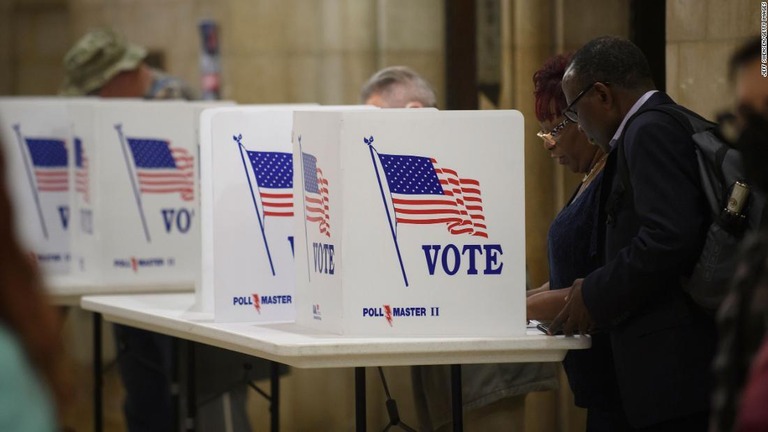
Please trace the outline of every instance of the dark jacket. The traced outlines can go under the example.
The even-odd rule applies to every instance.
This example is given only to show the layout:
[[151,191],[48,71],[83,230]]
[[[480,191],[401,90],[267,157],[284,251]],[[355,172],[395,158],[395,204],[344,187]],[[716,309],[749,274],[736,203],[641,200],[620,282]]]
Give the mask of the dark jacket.
[[[709,219],[705,199],[701,191],[694,145],[689,133],[668,114],[655,111],[643,112],[644,108],[662,104],[675,104],[666,94],[660,92],[653,95],[627,124],[609,157],[602,186],[600,230],[605,264],[587,276],[583,284],[584,301],[598,328],[609,332],[620,395],[629,423],[634,427],[643,427],[693,414],[707,410],[712,381],[710,371],[716,336],[713,320],[695,305],[681,287],[681,279],[689,274],[700,253]],[[625,157],[631,187],[625,187],[616,171],[619,157]]]

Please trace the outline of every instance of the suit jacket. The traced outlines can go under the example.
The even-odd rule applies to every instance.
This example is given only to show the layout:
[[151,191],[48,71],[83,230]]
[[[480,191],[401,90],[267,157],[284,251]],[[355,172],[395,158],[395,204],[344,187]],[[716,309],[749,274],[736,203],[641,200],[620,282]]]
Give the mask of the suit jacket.
[[[681,279],[689,274],[701,251],[709,218],[698,175],[698,166],[691,134],[670,115],[655,111],[643,112],[647,107],[675,102],[665,94],[658,91],[648,100],[626,126],[609,156],[602,185],[600,231],[604,265],[587,276],[581,286],[585,303],[598,328],[609,332],[622,403],[629,422],[633,427],[643,427],[708,410],[712,379],[710,371],[716,337],[713,319],[700,310],[683,291]],[[631,188],[625,188],[616,172],[620,149],[625,157]]]

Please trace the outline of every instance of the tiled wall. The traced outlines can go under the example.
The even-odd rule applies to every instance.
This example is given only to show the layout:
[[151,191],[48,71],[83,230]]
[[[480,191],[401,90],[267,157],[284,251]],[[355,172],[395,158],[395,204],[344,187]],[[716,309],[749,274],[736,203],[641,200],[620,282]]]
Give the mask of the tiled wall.
[[759,33],[760,2],[751,0],[667,0],[667,52],[666,56],[667,68],[667,91],[677,102],[690,108],[709,118],[714,118],[717,112],[729,108],[732,103],[732,86],[727,77],[727,64],[731,54],[746,38]]
[[11,42],[12,38],[12,30],[11,25],[12,13],[12,4],[9,2],[0,2],[0,94],[11,94],[12,65],[10,59],[13,51]]
[[199,54],[200,38],[197,25],[201,19],[213,19],[220,25],[222,72],[222,97],[244,103],[316,102],[324,104],[351,104],[357,102],[359,89],[366,79],[380,67],[396,64],[407,64],[419,71],[439,90],[439,102],[444,101],[443,56],[443,2],[439,0],[272,0],[161,0],[7,0],[0,4],[0,83],[0,94],[52,94],[57,91],[63,72],[61,60],[70,45],[91,27],[111,26],[135,43],[162,53],[167,71],[183,78],[195,87],[199,86]]
[[5,94],[26,94],[35,95],[55,93],[61,83],[62,73],[61,60],[69,45],[68,15],[65,0],[52,0],[43,4],[35,0],[23,0],[11,1],[5,0],[0,7],[0,81],[0,93]]
[[[222,97],[244,103],[318,102],[324,104],[352,104],[358,101],[359,88],[378,68],[394,64],[407,64],[419,71],[439,90],[443,88],[443,2],[439,0],[423,0],[416,2],[405,0],[136,0],[69,0],[68,7],[58,11],[58,25],[45,29],[41,25],[22,31],[30,37],[51,36],[57,43],[51,49],[53,63],[44,68],[48,75],[35,79],[36,86],[12,84],[14,93],[50,94],[56,90],[62,71],[59,63],[68,46],[89,28],[107,25],[124,34],[129,40],[163,54],[167,71],[183,78],[195,87],[199,86],[198,61],[200,41],[197,25],[201,19],[214,19],[220,26],[222,73]],[[41,63],[40,52],[16,48],[28,62],[17,64],[18,74],[33,79],[35,70]],[[444,92],[439,91],[439,101],[444,100]],[[0,86],[4,78],[0,69]],[[5,47],[0,42],[0,55]]]

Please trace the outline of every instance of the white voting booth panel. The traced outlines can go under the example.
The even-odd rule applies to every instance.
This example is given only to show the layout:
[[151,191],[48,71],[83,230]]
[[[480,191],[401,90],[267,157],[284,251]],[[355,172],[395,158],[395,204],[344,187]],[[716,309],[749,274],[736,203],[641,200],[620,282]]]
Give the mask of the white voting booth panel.
[[211,194],[212,274],[212,282],[214,289],[214,314],[216,321],[292,321],[295,317],[294,306],[292,241],[293,237],[292,160],[291,130],[292,124],[292,110],[285,108],[269,110],[238,110],[218,113],[211,117]]
[[69,196],[73,185],[69,178],[67,154],[72,145],[64,98],[40,98],[8,97],[0,99],[0,138],[5,156],[7,182],[15,213],[15,223],[24,246],[32,251],[40,267],[46,275],[65,275],[69,272],[70,250],[69,232],[70,224]]
[[[214,144],[217,149],[224,147],[238,147],[235,137],[251,130],[243,113],[248,112],[259,112],[267,110],[288,110],[298,107],[317,106],[313,104],[268,104],[264,105],[239,105],[235,107],[222,107],[206,109],[200,113],[200,159],[201,181],[201,225],[202,249],[201,272],[195,284],[196,299],[195,306],[199,311],[214,313],[214,221],[219,214],[218,222],[228,224],[227,219],[231,214],[214,205],[214,184],[221,174],[223,183],[234,174],[240,173],[241,187],[247,186],[247,180],[243,166],[242,159],[218,158],[220,164],[217,170],[221,169],[224,162],[224,173],[214,176]],[[250,320],[254,318],[244,311],[232,314],[221,314],[229,320]],[[259,223],[259,218],[252,204],[249,212],[255,219],[248,221]],[[241,199],[253,199],[248,188],[248,195],[241,195]],[[258,312],[253,305],[251,315]],[[238,229],[236,225],[229,225],[233,229]],[[240,272],[240,268],[236,267],[234,272]],[[239,255],[236,260],[245,258]],[[233,302],[233,307],[237,304]]]
[[74,176],[79,187],[73,198],[73,260],[72,273],[77,279],[102,291],[107,288],[139,290],[145,289],[191,289],[199,267],[200,243],[197,147],[197,123],[202,106],[198,103],[126,100],[74,102],[69,107],[75,144],[72,153]]
[[[302,105],[284,106],[251,106],[206,110],[201,117],[201,132],[210,137],[208,145],[205,138],[201,139],[203,238],[203,273],[201,290],[205,309],[205,297],[212,296],[215,321],[285,322],[295,320],[293,239],[294,233],[292,135],[294,110],[330,110],[342,108]],[[345,107],[345,109],[375,109],[370,107]]]
[[513,336],[525,334],[525,276],[523,118],[518,111],[476,111],[382,110],[370,112],[295,112],[294,117],[294,167],[296,295],[297,324],[335,333],[358,335],[460,335]]

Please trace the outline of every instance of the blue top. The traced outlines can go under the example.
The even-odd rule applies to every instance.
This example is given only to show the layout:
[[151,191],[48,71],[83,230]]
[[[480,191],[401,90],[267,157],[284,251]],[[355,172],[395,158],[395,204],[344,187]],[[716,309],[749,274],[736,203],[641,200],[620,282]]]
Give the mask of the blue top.
[[[600,266],[598,255],[598,219],[599,193],[603,174],[601,171],[578,197],[573,196],[552,222],[548,235],[548,245],[550,276],[550,290],[572,287],[573,280],[584,277]],[[611,350],[608,334],[592,334],[592,347],[587,350],[570,350],[563,363],[577,406],[589,409],[608,410],[617,410],[620,406]]]
[[56,430],[56,423],[53,404],[48,390],[41,381],[37,374],[28,361],[20,343],[4,324],[0,323],[0,431],[33,432],[52,432]]

